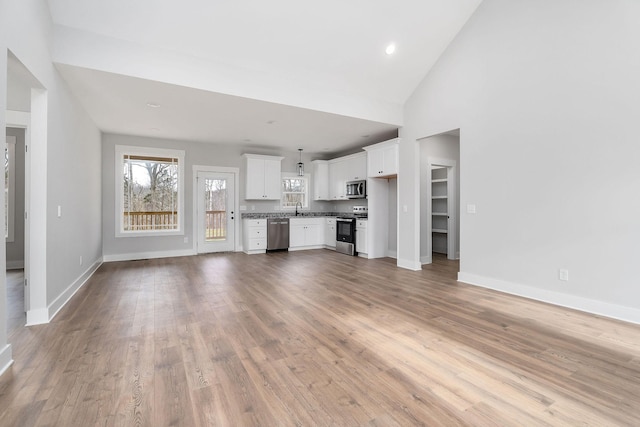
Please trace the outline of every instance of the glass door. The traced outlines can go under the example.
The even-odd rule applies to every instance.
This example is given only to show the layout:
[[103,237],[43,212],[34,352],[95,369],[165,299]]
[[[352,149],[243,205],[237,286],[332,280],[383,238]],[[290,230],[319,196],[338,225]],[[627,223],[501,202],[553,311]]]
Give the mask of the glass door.
[[198,171],[197,175],[198,199],[198,231],[197,252],[201,253],[235,251],[235,229],[234,224],[235,218],[234,195],[234,173],[219,173]]

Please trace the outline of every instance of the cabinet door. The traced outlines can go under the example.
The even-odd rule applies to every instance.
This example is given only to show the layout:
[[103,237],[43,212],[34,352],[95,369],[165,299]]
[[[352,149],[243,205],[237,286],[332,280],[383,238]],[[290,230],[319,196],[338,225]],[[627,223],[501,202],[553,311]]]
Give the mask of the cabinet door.
[[346,162],[342,161],[329,163],[330,190],[330,199],[333,200],[346,199],[346,181],[345,177],[346,167]]
[[325,240],[324,244],[330,247],[335,247],[336,245],[336,229],[335,220],[331,221],[327,221],[325,225]]
[[367,228],[359,228],[357,229],[356,230],[356,252],[361,253],[368,253],[367,246],[368,242],[367,235]]
[[330,200],[329,191],[329,164],[325,161],[317,161],[317,163],[313,163],[313,183],[314,193],[313,191],[314,200]]
[[349,166],[346,172],[347,172],[346,181],[361,180],[366,179],[367,175],[367,156],[365,152],[360,156],[356,157],[349,160]]
[[290,224],[289,247],[300,247],[305,246],[305,231],[306,225],[300,225]]
[[374,177],[380,176],[383,174],[384,162],[384,154],[382,149],[378,149],[376,150],[372,150],[367,153],[368,177]]
[[382,167],[385,175],[393,175],[397,174],[398,150],[398,145],[394,145],[383,150],[383,163]]
[[278,160],[264,160],[264,175],[263,179],[265,199],[272,200],[279,200],[281,196],[281,162]]
[[306,242],[305,242],[307,246],[314,246],[323,245],[324,241],[324,233],[323,226],[319,224],[315,224],[311,225],[307,225],[306,228]]
[[247,158],[246,183],[246,190],[245,199],[264,199],[265,162],[261,159]]

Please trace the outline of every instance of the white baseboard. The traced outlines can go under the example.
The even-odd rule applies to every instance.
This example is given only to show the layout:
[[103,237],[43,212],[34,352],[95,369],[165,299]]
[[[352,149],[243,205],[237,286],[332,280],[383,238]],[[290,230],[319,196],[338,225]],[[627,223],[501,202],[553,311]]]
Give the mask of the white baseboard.
[[16,261],[7,261],[6,264],[6,269],[9,270],[23,269],[24,267],[24,260],[20,260]]
[[603,316],[636,324],[640,324],[640,310],[633,308],[572,295],[537,288],[529,286],[476,275],[467,273],[460,272],[458,275],[458,280],[465,283],[495,290],[519,296],[581,311],[589,313]]
[[418,271],[422,269],[422,265],[418,262],[411,260],[397,259],[397,266],[403,268],[408,269],[414,271]]
[[397,251],[389,250],[388,249],[386,256],[395,259],[397,259]]
[[33,309],[26,312],[26,326],[31,326],[49,323],[54,317],[74,295],[89,279],[102,264],[102,258],[99,258],[69,286],[46,308]]
[[430,264],[434,261],[433,260],[431,255],[426,255],[428,256],[422,256],[420,259],[421,264]]
[[102,258],[99,258],[66,289],[48,306],[48,317],[49,321],[53,319],[58,312],[62,309],[73,296],[88,280],[102,264]]
[[49,314],[48,316],[49,310],[46,308],[41,308],[39,309],[31,309],[27,311],[26,316],[26,326],[31,326],[49,323]]
[[317,249],[323,249],[325,248],[324,245],[314,245],[312,246],[297,247],[293,248],[291,247],[287,250],[291,252],[294,251],[306,250]]
[[137,260],[147,259],[166,258],[173,257],[192,256],[197,254],[194,249],[188,249],[184,250],[164,251],[146,252],[136,253],[120,254],[104,255],[103,258],[104,262],[128,261]]
[[12,353],[12,349],[10,344],[7,344],[0,352],[0,376],[13,364]]

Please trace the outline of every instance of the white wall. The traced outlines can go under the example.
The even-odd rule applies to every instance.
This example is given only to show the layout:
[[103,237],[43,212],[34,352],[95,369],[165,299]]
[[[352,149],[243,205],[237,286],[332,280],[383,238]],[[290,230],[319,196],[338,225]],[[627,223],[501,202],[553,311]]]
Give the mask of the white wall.
[[[0,126],[5,127],[5,112],[7,108],[7,53],[9,49],[21,61],[45,89],[46,95],[39,98],[47,103],[37,111],[47,111],[46,123],[41,123],[42,137],[37,139],[40,143],[30,144],[32,158],[42,158],[46,168],[35,168],[34,185],[42,196],[39,201],[45,208],[32,212],[32,226],[38,217],[38,229],[43,230],[39,245],[32,249],[43,252],[42,263],[34,273],[42,277],[43,294],[31,308],[43,314],[40,320],[47,321],[82,282],[86,276],[87,270],[99,263],[101,258],[100,133],[69,91],[52,64],[50,52],[52,28],[47,2],[40,0],[27,0],[18,2],[0,2]],[[0,314],[0,351],[6,342],[4,314]],[[5,314],[5,285],[3,277],[0,282],[0,311]],[[57,218],[57,205],[62,207],[63,217]],[[5,138],[2,132],[0,143],[4,145]],[[5,256],[4,251],[0,256],[4,264]],[[83,257],[83,266],[79,262],[79,256]]]
[[[566,0],[559,2],[485,0],[405,106],[405,125],[400,137],[410,141],[451,129],[461,128],[461,280],[625,319],[640,322],[640,290],[635,265],[640,248],[640,167],[637,121],[640,116],[640,54],[640,2],[628,0],[596,1]],[[570,281],[558,281],[558,268],[568,268]],[[406,167],[412,148],[408,143],[400,157]],[[465,214],[464,205],[472,203],[478,207],[475,215]],[[409,235],[403,237],[408,254],[414,247]],[[400,194],[401,202],[409,204],[410,188]]]
[[[432,235],[429,232],[431,220],[430,198],[431,194],[430,189],[430,171],[428,161],[429,158],[435,158],[451,160],[456,162],[456,199],[459,200],[460,188],[460,151],[459,136],[440,134],[424,139],[419,142],[420,154],[420,258],[422,263],[426,259],[431,257],[431,247],[430,243]],[[460,248],[460,214],[459,203],[456,203],[456,248]]]

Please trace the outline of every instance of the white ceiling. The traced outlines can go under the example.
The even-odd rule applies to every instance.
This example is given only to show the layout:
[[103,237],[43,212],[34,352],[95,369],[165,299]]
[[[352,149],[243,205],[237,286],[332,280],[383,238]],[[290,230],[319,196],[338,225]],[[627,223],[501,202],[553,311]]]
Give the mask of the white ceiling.
[[[340,151],[349,147],[383,140],[398,128],[398,121],[367,120],[366,104],[402,105],[475,10],[481,0],[401,0],[397,1],[367,0],[308,2],[297,0],[185,0],[178,2],[171,0],[82,0],[48,0],[54,24],[151,50],[176,53],[241,71],[291,82],[291,91],[305,84],[321,98],[325,93],[340,94],[343,100],[357,99],[363,113],[345,116],[337,103],[308,103],[308,108],[277,103],[281,98],[265,99],[264,92],[232,97],[233,91],[210,91],[136,77],[111,69],[97,70],[95,64],[66,63],[55,58],[59,70],[101,129],[108,132],[213,142],[243,143],[249,140],[254,144],[292,149],[301,146],[307,151]],[[397,45],[396,53],[390,57],[384,53],[385,47],[392,42]],[[149,101],[162,105],[154,109],[146,106]]]

